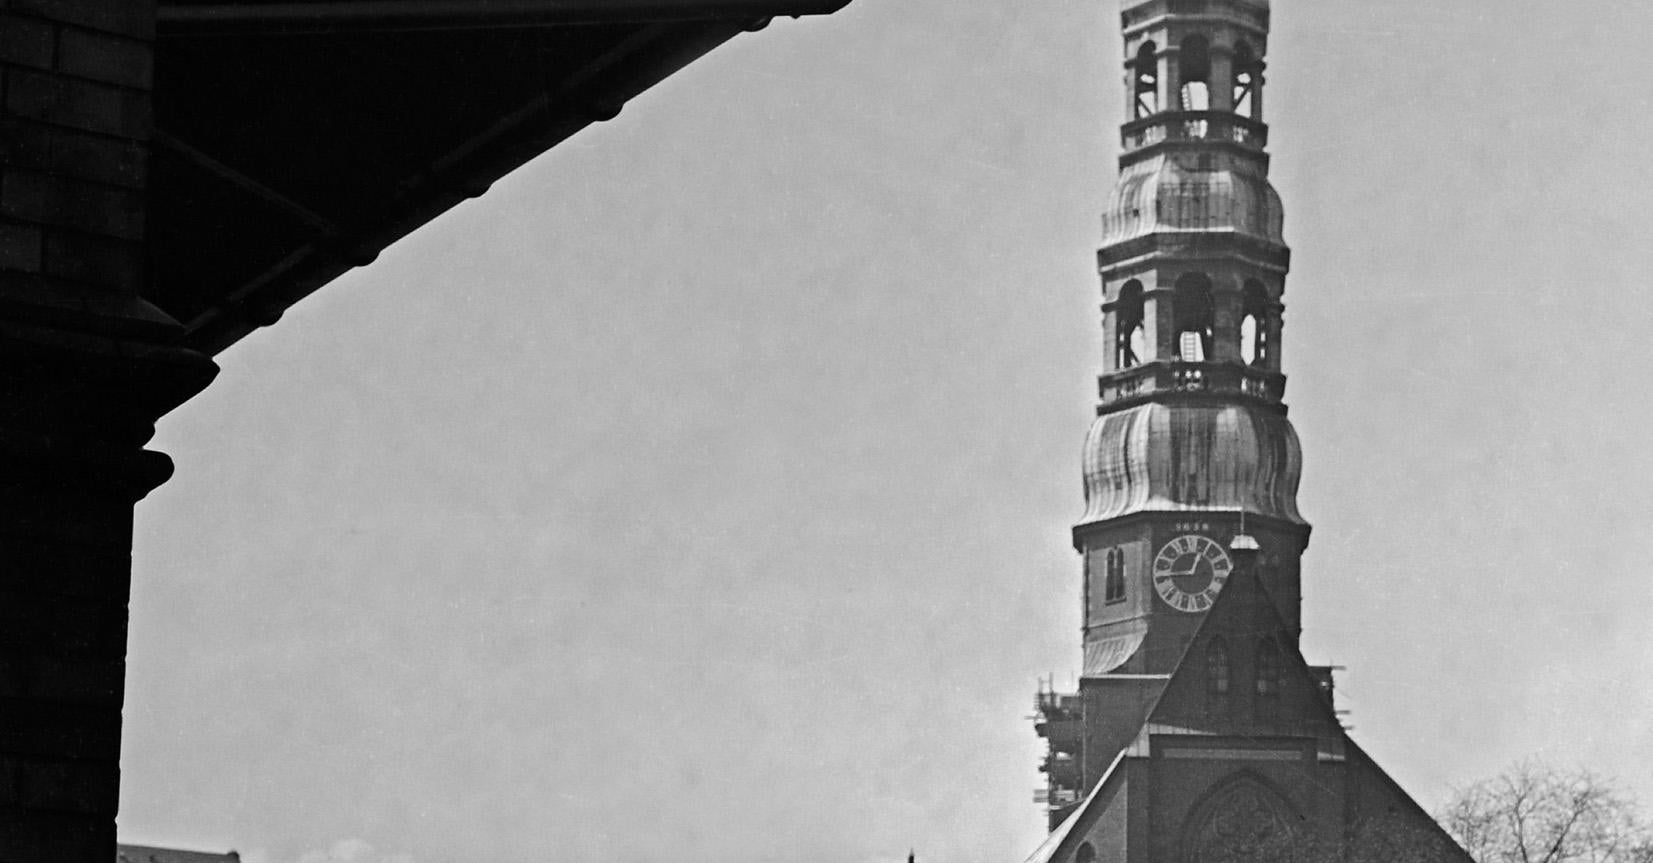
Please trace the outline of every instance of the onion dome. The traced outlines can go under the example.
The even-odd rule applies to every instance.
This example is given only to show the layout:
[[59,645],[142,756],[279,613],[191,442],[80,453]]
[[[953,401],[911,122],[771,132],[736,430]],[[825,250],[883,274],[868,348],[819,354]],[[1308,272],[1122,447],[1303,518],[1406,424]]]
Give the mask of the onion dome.
[[1124,167],[1103,218],[1104,247],[1159,232],[1220,231],[1251,236],[1283,246],[1283,208],[1281,199],[1263,174],[1247,170],[1243,162],[1230,169],[1203,171],[1186,170],[1164,153]]
[[1088,433],[1083,457],[1087,507],[1081,525],[1141,512],[1245,512],[1306,525],[1294,501],[1301,474],[1301,444],[1287,417],[1264,407],[1240,404],[1175,404],[1149,403],[1098,417]]

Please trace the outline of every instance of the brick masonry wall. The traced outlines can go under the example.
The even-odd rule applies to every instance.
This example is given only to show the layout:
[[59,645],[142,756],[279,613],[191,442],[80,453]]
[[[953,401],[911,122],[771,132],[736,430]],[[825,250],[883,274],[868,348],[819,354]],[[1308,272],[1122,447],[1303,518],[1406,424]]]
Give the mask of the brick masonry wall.
[[168,473],[164,456],[141,451],[154,402],[134,382],[143,347],[116,343],[104,330],[110,311],[136,299],[143,277],[146,162],[155,10],[153,0],[0,0],[0,362],[0,534],[0,863],[109,863],[115,851],[133,503]]
[[32,282],[59,291],[105,290],[136,294],[142,277],[145,161],[151,124],[149,91],[152,63],[154,4],[140,0],[6,0],[0,7],[0,224],[0,270],[8,283]]

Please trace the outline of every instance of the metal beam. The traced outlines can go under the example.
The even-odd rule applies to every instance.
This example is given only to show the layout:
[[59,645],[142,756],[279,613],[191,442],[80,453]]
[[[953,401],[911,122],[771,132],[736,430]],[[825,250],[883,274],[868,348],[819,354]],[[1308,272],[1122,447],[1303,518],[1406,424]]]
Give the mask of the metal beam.
[[186,2],[162,0],[157,10],[157,36],[209,35],[257,33],[295,33],[543,27],[562,25],[740,19],[757,25],[775,15],[799,16],[831,13],[847,4],[848,0],[311,0],[307,2]]
[[276,209],[284,212],[323,235],[332,235],[338,233],[338,226],[325,216],[231,167],[189,144],[172,136],[159,127],[152,130],[152,144],[173,153],[211,175],[250,194]]

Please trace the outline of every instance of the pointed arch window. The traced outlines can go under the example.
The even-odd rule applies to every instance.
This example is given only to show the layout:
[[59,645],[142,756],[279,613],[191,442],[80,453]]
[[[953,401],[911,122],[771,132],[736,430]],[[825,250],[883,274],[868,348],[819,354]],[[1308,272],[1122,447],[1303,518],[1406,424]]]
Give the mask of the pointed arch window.
[[1126,597],[1126,593],[1124,573],[1124,558],[1123,549],[1113,548],[1108,551],[1106,559],[1104,597],[1105,603],[1115,603],[1123,601]]
[[1229,653],[1225,641],[1220,637],[1215,637],[1208,643],[1205,656],[1206,666],[1206,686],[1208,694],[1216,696],[1226,696],[1230,690],[1231,668]]
[[1159,112],[1159,97],[1158,47],[1153,41],[1147,41],[1140,47],[1132,64],[1130,73],[1132,81],[1134,106],[1133,119],[1142,119]]
[[1279,647],[1272,638],[1264,638],[1258,645],[1255,660],[1255,693],[1262,698],[1271,698],[1279,696],[1283,687],[1283,660]]
[[1202,273],[1188,273],[1176,282],[1174,297],[1175,336],[1179,359],[1190,362],[1203,362],[1211,358],[1213,322],[1214,318],[1210,279]]
[[1075,863],[1096,863],[1097,857],[1097,853],[1094,847],[1091,843],[1087,842],[1080,845],[1074,859]]
[[1147,359],[1143,285],[1134,279],[1127,282],[1121,289],[1115,304],[1115,368],[1122,369],[1138,365]]
[[1240,337],[1241,357],[1247,364],[1260,366],[1268,363],[1272,352],[1268,323],[1269,300],[1266,290],[1261,283],[1251,279],[1245,285],[1242,297],[1242,315]]

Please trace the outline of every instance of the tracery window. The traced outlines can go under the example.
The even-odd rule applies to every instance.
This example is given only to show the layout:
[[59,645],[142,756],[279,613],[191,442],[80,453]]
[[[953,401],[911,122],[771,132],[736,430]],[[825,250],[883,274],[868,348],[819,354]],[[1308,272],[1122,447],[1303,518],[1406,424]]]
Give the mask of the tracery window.
[[1303,821],[1278,794],[1248,776],[1230,783],[1200,805],[1187,830],[1188,842],[1187,863],[1280,863],[1285,860],[1300,859],[1301,846],[1291,826]]

